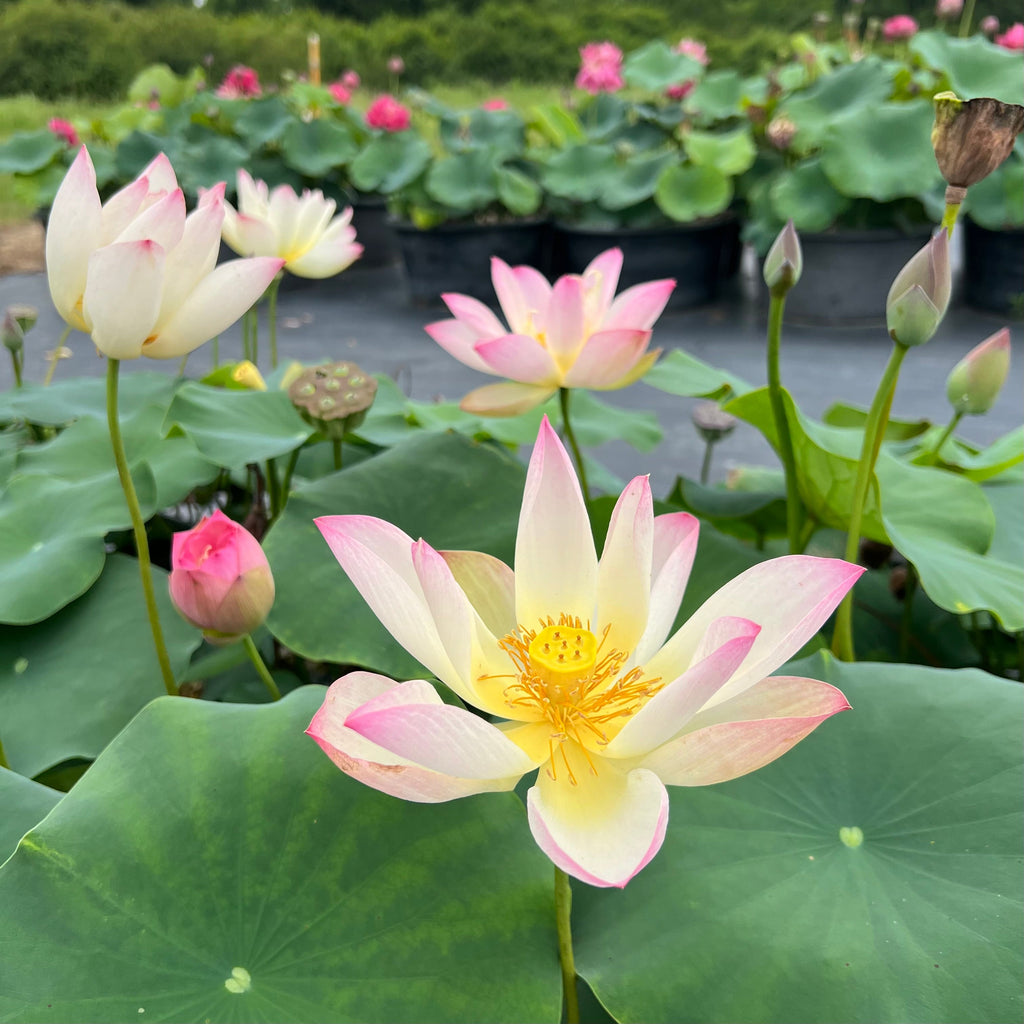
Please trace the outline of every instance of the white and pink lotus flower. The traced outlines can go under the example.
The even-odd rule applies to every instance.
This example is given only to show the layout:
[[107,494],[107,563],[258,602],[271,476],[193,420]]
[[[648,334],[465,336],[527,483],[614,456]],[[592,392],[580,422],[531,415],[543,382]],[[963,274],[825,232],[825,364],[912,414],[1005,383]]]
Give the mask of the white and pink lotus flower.
[[660,350],[648,351],[653,327],[676,285],[671,278],[640,284],[615,295],[623,260],[622,251],[614,247],[595,258],[581,274],[563,275],[552,284],[537,270],[528,266],[511,267],[496,256],[491,263],[492,282],[508,327],[484,303],[465,295],[450,293],[441,296],[455,318],[426,325],[427,333],[451,355],[468,366],[488,374],[509,378],[505,383],[484,386],[467,394],[460,404],[464,410],[487,416],[514,416],[541,404],[563,387],[613,391],[639,380],[660,356]]
[[787,556],[757,564],[721,589],[669,638],[698,545],[698,519],[684,512],[655,516],[647,477],[634,478],[616,503],[601,558],[597,556],[585,505],[567,454],[545,417],[530,462],[519,523],[514,571],[493,556],[467,551],[438,551],[382,520],[356,515],[320,517],[316,522],[331,550],[376,615],[404,648],[467,703],[501,720],[498,724],[443,702],[433,686],[422,680],[399,682],[371,672],[355,671],[334,682],[307,731],[344,773],[387,794],[416,802],[441,802],[477,793],[511,790],[525,773],[540,769],[527,798],[529,824],[539,846],[560,869],[594,886],[623,886],[655,856],[665,836],[669,805],[665,785],[696,786],[721,782],[755,770],[780,756],[827,718],[849,706],[841,691],[815,679],[769,675],[810,640],[863,570],[844,561],[806,556]]

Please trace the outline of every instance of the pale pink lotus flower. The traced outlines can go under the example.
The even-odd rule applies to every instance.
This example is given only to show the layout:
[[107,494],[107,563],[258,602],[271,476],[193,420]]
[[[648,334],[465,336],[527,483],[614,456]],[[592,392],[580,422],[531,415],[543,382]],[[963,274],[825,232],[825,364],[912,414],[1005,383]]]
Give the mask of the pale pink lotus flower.
[[339,80],[328,85],[328,91],[333,99],[340,105],[347,105],[351,99],[351,91]]
[[700,521],[682,511],[655,517],[648,478],[636,477],[615,505],[602,555],[598,560],[584,501],[567,454],[545,417],[530,461],[516,542],[514,571],[493,556],[469,551],[440,552],[382,520],[357,515],[320,517],[316,525],[355,586],[398,643],[467,703],[501,720],[496,724],[444,702],[425,680],[398,682],[370,672],[353,672],[335,681],[307,731],[334,762],[351,777],[394,796],[418,802],[441,802],[476,793],[511,790],[524,774],[540,768],[527,799],[529,825],[540,848],[561,869],[590,885],[622,887],[654,857],[664,840],[668,817],[667,785],[702,786],[742,776],[778,758],[825,719],[850,707],[840,690],[811,678],[769,675],[812,638],[864,569],[839,560],[792,555],[760,563],[723,586],[669,639],[694,558]]
[[184,197],[167,156],[159,154],[134,181],[102,204],[98,193],[94,167],[86,147],[81,147],[54,199],[46,234],[46,262],[50,293],[57,311],[72,328],[89,333],[98,349],[110,358],[179,358],[226,330],[258,299],[284,263],[279,259],[240,259],[216,266],[225,211],[223,182],[203,195],[196,210],[186,216]]
[[995,42],[1000,46],[1009,50],[1024,50],[1024,23],[1017,22],[1013,24],[1007,31],[995,38]]
[[507,101],[500,97],[496,97],[486,100],[481,103],[481,109],[489,111],[500,111],[509,109],[509,105]]
[[397,55],[392,55],[387,62],[387,69],[390,74],[397,76],[405,72],[405,64],[403,58]]
[[998,31],[1000,24],[998,17],[990,15],[983,18],[979,24],[981,32],[990,37],[994,36]]
[[280,257],[286,271],[299,277],[315,279],[330,277],[346,269],[362,254],[363,246],[355,241],[357,231],[351,226],[352,210],[350,206],[335,216],[336,201],[325,198],[320,190],[304,190],[300,196],[290,186],[282,184],[271,191],[265,182],[254,180],[245,169],[239,169],[237,176],[238,211],[224,202],[223,239],[234,251],[245,256]]
[[77,147],[80,143],[79,137],[73,125],[67,120],[55,117],[49,120],[48,127],[49,131],[59,138],[69,147]]
[[889,41],[896,41],[909,39],[917,33],[919,26],[915,19],[908,15],[895,15],[885,20],[882,27],[883,37]]
[[348,69],[342,75],[340,79],[341,85],[348,90],[353,91],[360,87],[361,83],[361,79],[358,73],[352,69]]
[[615,92],[623,88],[622,66],[623,56],[622,50],[610,41],[589,43],[580,48],[581,66],[575,80],[576,87],[595,95],[604,92]]
[[952,19],[960,16],[963,10],[964,0],[936,0],[936,17],[945,20]]
[[408,108],[391,95],[386,94],[377,98],[366,111],[365,119],[368,127],[389,132],[399,132],[410,128],[411,114]]
[[684,37],[678,42],[674,48],[674,52],[687,56],[706,67],[710,61],[705,43],[688,37]]
[[659,357],[660,350],[648,352],[651,330],[676,284],[670,278],[637,285],[614,297],[623,260],[621,249],[613,248],[597,256],[580,275],[564,275],[552,285],[534,268],[527,266],[510,267],[498,257],[492,258],[491,278],[508,326],[502,323],[486,305],[470,297],[451,293],[441,296],[455,318],[426,325],[426,332],[456,359],[481,372],[511,379],[505,383],[484,386],[467,394],[460,404],[464,410],[487,416],[513,416],[541,404],[561,388],[620,389],[641,378]]
[[262,92],[257,72],[249,66],[237,65],[228,72],[215,93],[218,97],[227,99],[256,98],[261,96]]
[[169,578],[169,590],[172,601],[184,618],[203,631],[209,641],[219,644],[231,642],[251,633],[264,622],[274,602],[275,588],[272,573],[259,541],[241,525],[228,517],[218,509],[190,530],[174,533],[172,541],[172,566]]

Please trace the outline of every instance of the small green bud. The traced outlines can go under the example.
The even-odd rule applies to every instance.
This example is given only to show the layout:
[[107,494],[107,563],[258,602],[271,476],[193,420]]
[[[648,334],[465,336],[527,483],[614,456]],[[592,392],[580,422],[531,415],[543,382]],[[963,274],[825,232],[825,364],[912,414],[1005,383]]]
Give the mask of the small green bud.
[[956,412],[968,415],[980,415],[986,413],[995,402],[1007,378],[1010,364],[1010,336],[1007,328],[1003,328],[971,350],[952,370],[947,380],[947,397]]
[[763,267],[763,277],[773,297],[782,297],[798,282],[802,271],[802,253],[798,236],[791,219],[777,236],[765,259]]
[[5,314],[0,329],[4,346],[13,353],[19,353],[24,348],[24,332],[19,322],[12,314],[9,308]]
[[933,336],[944,316],[949,303],[952,288],[947,232],[941,229],[902,269],[894,281],[888,294],[886,306],[887,327],[893,340],[904,347],[912,347],[926,343]]
[[24,304],[17,304],[7,307],[6,311],[17,321],[22,330],[23,334],[27,334],[35,325],[38,319],[39,312],[37,308],[33,306]]

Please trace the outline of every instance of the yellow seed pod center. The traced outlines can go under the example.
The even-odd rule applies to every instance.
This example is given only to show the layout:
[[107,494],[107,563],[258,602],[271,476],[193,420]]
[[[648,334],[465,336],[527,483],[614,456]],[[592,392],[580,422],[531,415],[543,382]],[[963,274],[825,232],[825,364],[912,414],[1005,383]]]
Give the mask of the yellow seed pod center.
[[532,667],[538,674],[552,682],[561,682],[587,674],[596,664],[599,644],[595,635],[586,629],[563,625],[549,625],[541,630],[529,644],[529,655]]

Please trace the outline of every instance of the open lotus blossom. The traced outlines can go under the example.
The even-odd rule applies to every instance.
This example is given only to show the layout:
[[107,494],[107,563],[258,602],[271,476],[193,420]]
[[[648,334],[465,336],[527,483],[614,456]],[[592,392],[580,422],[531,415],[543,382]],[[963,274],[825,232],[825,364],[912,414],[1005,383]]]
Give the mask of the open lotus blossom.
[[98,349],[111,358],[179,358],[227,329],[257,300],[283,264],[281,260],[267,258],[235,260],[216,267],[225,208],[223,183],[205,193],[194,211],[186,217],[184,197],[168,159],[160,153],[137,178],[102,205],[97,189],[95,171],[85,146],[75,158],[53,202],[46,237],[46,262],[50,293],[57,311],[71,327],[89,333]]
[[917,21],[909,15],[895,15],[885,20],[882,27],[883,37],[888,41],[896,41],[909,39],[917,33],[919,27]]
[[615,92],[623,88],[625,83],[622,74],[623,51],[613,43],[605,41],[590,43],[580,48],[581,67],[575,79],[575,86],[595,95],[604,92]]
[[237,175],[238,212],[228,203],[224,204],[223,236],[226,243],[239,254],[278,257],[284,261],[284,269],[299,277],[320,279],[332,276],[347,268],[362,254],[363,246],[355,242],[356,230],[351,226],[352,210],[350,206],[335,217],[336,202],[326,198],[320,190],[304,190],[300,197],[289,185],[280,185],[271,191],[265,182],[255,180],[242,168]]
[[580,275],[564,275],[552,285],[536,270],[528,266],[510,267],[498,257],[492,258],[492,279],[508,328],[483,303],[458,293],[441,295],[455,318],[426,325],[428,334],[458,360],[485,373],[510,378],[509,382],[485,386],[469,393],[461,403],[464,410],[490,416],[516,415],[543,402],[561,388],[619,389],[641,378],[660,355],[660,350],[648,352],[651,330],[676,284],[671,278],[637,285],[615,297],[623,256],[617,247],[597,256]]
[[540,769],[527,798],[529,825],[540,848],[562,870],[595,886],[623,886],[655,856],[667,830],[669,785],[696,786],[717,783],[751,772],[783,754],[824,720],[849,706],[842,692],[816,679],[768,675],[809,641],[863,570],[844,561],[806,556],[783,557],[758,564],[718,590],[667,642],[694,558],[699,521],[685,512],[655,516],[647,477],[633,479],[615,505],[602,555],[598,558],[580,489],[565,451],[545,417],[530,462],[519,523],[514,571],[492,556],[467,551],[440,552],[380,519],[355,515],[322,517],[316,522],[332,551],[375,614],[404,648],[466,702],[502,720],[497,724],[444,702],[425,680],[398,682],[370,672],[355,671],[334,682],[307,732],[346,774],[388,794],[417,802],[441,802],[476,793],[511,790],[525,773]]
[[339,80],[328,85],[328,90],[333,100],[343,106],[348,104],[351,99],[351,91]]
[[49,131],[59,138],[68,146],[73,148],[80,144],[79,137],[74,127],[69,121],[59,118],[53,118],[48,121],[48,126]]
[[225,76],[215,94],[220,98],[231,99],[254,98],[261,96],[262,92],[257,72],[253,68],[242,65],[236,65]]
[[403,131],[410,127],[411,119],[411,111],[393,96],[385,94],[377,98],[368,108],[365,115],[365,120],[368,127],[392,133]]

